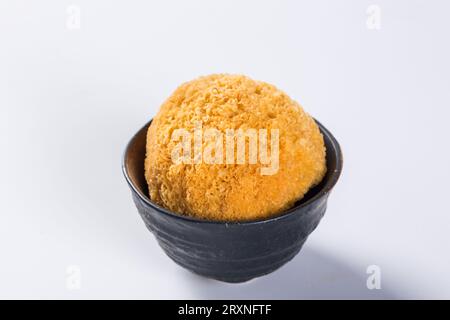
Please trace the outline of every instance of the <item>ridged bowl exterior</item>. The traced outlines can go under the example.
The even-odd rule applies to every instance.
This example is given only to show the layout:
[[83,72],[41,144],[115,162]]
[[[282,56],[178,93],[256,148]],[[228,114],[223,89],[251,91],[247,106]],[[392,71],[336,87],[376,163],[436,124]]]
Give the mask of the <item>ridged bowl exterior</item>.
[[342,157],[339,145],[332,136],[319,122],[318,124],[324,137],[327,150],[327,173],[323,181],[309,192],[305,197],[291,209],[278,216],[263,220],[238,223],[230,223],[200,220],[175,214],[151,202],[147,196],[147,187],[144,177],[144,164],[146,133],[149,123],[132,138],[125,152],[123,166],[123,171],[131,189],[134,202],[147,228],[153,233],[161,247],[170,258],[183,267],[203,276],[227,282],[243,282],[273,272],[290,260],[298,253],[309,235],[318,225],[326,210],[328,195],[339,177],[342,167]]

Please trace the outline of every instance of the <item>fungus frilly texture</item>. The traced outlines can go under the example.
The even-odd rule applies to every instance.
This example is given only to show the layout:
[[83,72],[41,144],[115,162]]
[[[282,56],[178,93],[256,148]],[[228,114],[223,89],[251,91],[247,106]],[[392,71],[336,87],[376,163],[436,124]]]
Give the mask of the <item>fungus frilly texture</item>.
[[[145,166],[145,177],[148,184],[150,197],[152,201],[178,214],[216,221],[242,221],[267,218],[276,215],[289,208],[306,194],[308,190],[321,181],[326,171],[326,153],[323,138],[316,123],[303,109],[298,103],[272,85],[240,75],[217,74],[201,77],[183,84],[164,102],[148,129],[147,138]],[[228,130],[266,129],[268,133],[268,150],[270,154],[270,129],[277,129],[279,133],[278,169],[274,174],[261,174],[261,169],[268,166],[260,162],[249,163],[249,147],[248,143],[245,153],[247,161],[243,164],[233,163],[207,163],[200,161],[190,163],[174,162],[172,156],[176,144],[171,135],[174,131],[181,128],[192,133],[200,122],[203,129],[214,128],[221,132]],[[202,150],[206,149],[211,141],[202,140]]]

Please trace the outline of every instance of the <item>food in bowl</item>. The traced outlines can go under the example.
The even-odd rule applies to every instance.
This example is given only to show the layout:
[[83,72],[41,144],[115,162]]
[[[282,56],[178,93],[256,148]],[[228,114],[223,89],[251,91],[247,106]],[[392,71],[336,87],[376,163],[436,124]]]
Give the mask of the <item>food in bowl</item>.
[[264,219],[275,216],[290,208],[323,179],[326,172],[326,151],[322,134],[313,118],[305,112],[299,104],[274,86],[242,75],[215,74],[198,78],[183,84],[163,103],[148,129],[146,146],[145,173],[150,199],[157,204],[178,214],[214,221],[246,221]]

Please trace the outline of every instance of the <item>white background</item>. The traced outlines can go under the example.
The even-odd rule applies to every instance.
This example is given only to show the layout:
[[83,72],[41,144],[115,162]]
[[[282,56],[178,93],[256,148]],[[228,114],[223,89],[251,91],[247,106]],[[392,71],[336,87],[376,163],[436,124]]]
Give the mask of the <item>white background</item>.
[[[448,207],[450,169],[449,134],[450,82],[449,1],[352,0],[338,1],[101,1],[0,1],[0,199],[0,298],[9,298],[423,298],[450,298],[450,213]],[[330,129],[342,145],[345,161],[343,174],[331,197],[326,215],[301,252],[294,260],[273,274],[242,285],[231,285],[201,278],[179,267],[166,257],[138,216],[120,168],[123,149],[131,136],[156,113],[163,100],[181,83],[198,76],[217,72],[240,73],[275,84],[303,105],[306,110]],[[375,264],[381,268],[381,290],[368,290],[366,268]],[[381,8],[381,30],[367,28],[367,9],[373,3]],[[68,269],[73,264],[81,270],[81,288],[71,291]],[[67,9],[72,3],[80,8],[80,29],[72,29]]]

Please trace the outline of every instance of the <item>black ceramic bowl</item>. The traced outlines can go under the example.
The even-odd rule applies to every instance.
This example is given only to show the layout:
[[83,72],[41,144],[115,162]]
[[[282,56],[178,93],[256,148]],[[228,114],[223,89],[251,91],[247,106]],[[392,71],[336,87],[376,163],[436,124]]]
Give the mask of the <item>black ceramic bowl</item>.
[[148,190],[144,175],[144,166],[146,134],[149,123],[139,130],[129,143],[125,151],[122,166],[125,177],[131,189],[133,199],[141,216],[147,227],[155,236],[159,244],[169,257],[178,264],[200,275],[227,282],[243,282],[273,272],[290,260],[298,253],[309,235],[317,226],[325,212],[329,194],[339,177],[342,167],[342,154],[338,143],[328,130],[317,122],[324,137],[327,153],[327,174],[319,185],[309,191],[306,196],[293,207],[280,215],[269,219],[246,222],[230,223],[202,220],[184,216],[171,212],[152,202],[147,195]]

